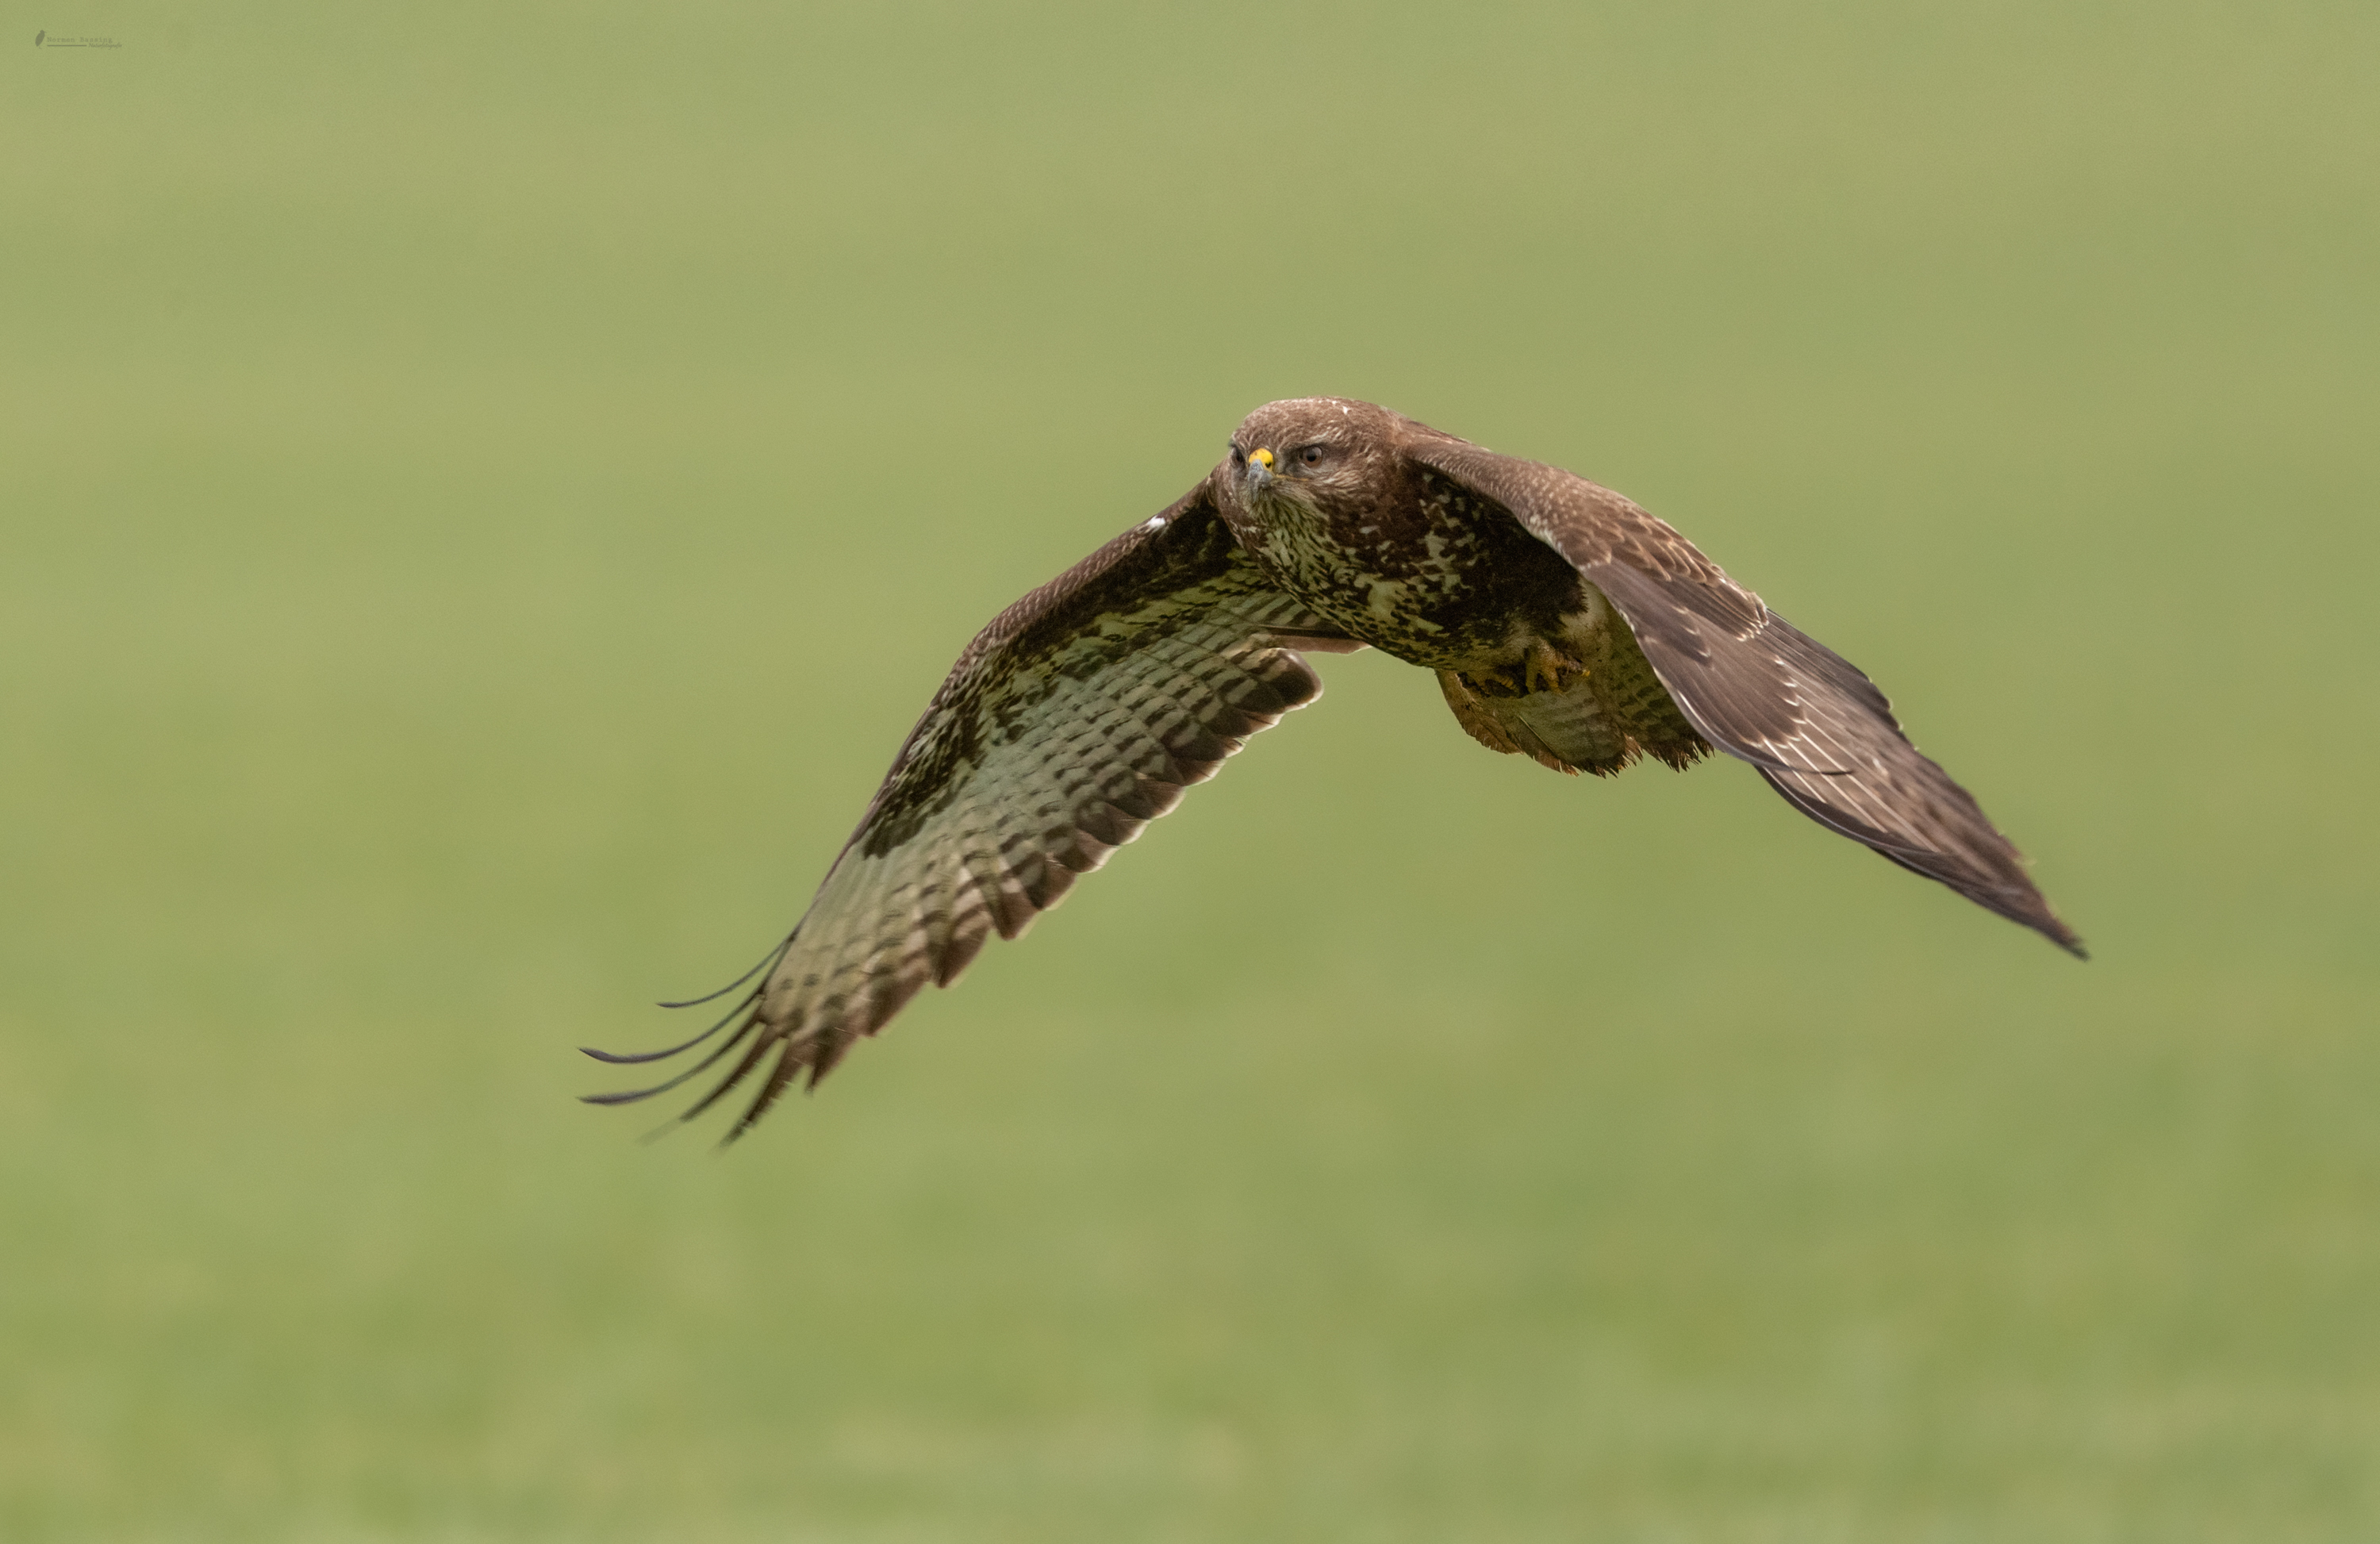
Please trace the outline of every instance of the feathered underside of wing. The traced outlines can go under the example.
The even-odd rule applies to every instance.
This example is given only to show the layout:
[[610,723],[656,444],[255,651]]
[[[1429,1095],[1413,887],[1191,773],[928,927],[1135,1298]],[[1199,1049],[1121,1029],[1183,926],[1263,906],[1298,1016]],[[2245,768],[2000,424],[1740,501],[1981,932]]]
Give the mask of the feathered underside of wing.
[[1268,583],[1232,541],[1202,485],[1162,515],[1135,528],[997,617],[965,650],[912,732],[858,826],[769,973],[729,1019],[737,1027],[698,1064],[661,1088],[596,1099],[613,1103],[663,1091],[734,1055],[725,1076],[682,1117],[692,1120],[757,1075],[758,1089],[727,1136],[748,1130],[798,1075],[816,1084],[860,1037],[876,1033],[926,984],[952,985],[993,932],[1014,939],[1073,886],[1263,729],[1319,694],[1321,684],[1296,650],[1358,647]]
[[1672,529],[1622,496],[1555,468],[1504,456],[1425,429],[1409,453],[1505,506],[1524,528],[1569,558],[1624,618],[1649,663],[1688,721],[1717,748],[1753,764],[1778,792],[1811,819],[2082,955],[2082,943],[2024,873],[2023,858],[1966,791],[1906,739],[1883,693],[1861,671],[1778,616]]

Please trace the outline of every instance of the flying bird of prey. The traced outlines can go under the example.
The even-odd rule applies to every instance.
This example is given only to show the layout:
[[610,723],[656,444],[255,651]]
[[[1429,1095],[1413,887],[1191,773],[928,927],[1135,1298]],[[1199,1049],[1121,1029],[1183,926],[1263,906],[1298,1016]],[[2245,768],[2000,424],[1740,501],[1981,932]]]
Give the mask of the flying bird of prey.
[[1803,814],[2082,955],[2081,942],[2026,877],[2020,856],[1967,793],[1904,738],[1883,694],[1859,670],[1777,615],[1677,532],[1624,497],[1557,468],[1498,454],[1367,403],[1325,396],[1271,403],[1247,416],[1218,465],[1183,497],[1002,613],[965,650],[917,723],[804,916],[727,1016],[685,1045],[637,1056],[589,1052],[607,1063],[650,1062],[681,1054],[735,1026],[701,1062],[662,1085],[590,1100],[621,1104],[674,1088],[734,1054],[722,1078],[680,1118],[690,1120],[757,1077],[729,1139],[752,1126],[798,1076],[814,1087],[860,1037],[879,1032],[924,984],[952,985],[993,931],[1011,939],[1257,734],[1321,692],[1304,653],[1374,648],[1433,672],[1458,723],[1483,745],[1569,773],[1614,774],[1646,755],[1681,770],[1715,748],[1746,761]]

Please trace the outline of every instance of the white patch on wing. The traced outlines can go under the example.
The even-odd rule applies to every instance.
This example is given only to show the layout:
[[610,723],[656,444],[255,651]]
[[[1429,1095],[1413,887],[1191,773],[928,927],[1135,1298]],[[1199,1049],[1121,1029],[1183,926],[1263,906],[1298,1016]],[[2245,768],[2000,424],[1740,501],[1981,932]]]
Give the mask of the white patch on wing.
[[1167,523],[1163,515],[1153,517],[1145,522],[1141,529],[1148,530],[1156,530],[1163,528]]

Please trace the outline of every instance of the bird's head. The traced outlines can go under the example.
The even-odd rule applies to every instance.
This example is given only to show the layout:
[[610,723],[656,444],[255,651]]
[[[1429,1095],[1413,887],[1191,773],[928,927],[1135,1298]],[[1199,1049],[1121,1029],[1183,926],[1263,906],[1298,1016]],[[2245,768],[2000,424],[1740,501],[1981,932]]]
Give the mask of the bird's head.
[[1351,399],[1315,397],[1271,402],[1250,414],[1232,437],[1225,471],[1237,493],[1251,508],[1282,497],[1312,505],[1337,492],[1352,492],[1374,473],[1375,465],[1392,450],[1395,416],[1378,407]]

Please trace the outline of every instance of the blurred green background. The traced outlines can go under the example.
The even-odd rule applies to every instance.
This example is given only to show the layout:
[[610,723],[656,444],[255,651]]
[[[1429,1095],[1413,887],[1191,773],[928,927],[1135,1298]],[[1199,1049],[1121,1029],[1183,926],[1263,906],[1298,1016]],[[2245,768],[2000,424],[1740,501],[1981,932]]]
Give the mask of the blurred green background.
[[[79,1],[21,18],[0,59],[0,1534],[12,1540],[2298,1540],[2380,1537],[2380,998],[2371,627],[2380,455],[2380,11],[2361,4],[419,8],[380,17]],[[997,609],[1187,488],[1253,405],[1317,391],[1360,395],[1630,492],[1886,685],[1921,743],[1979,793],[2097,954],[2088,967],[1802,821],[1736,763],[1575,783],[1472,745],[1423,675],[1373,654],[1321,661],[1330,688],[1079,894],[726,1157],[571,1097],[620,1083],[571,1048],[661,1044],[687,1027],[646,1004],[723,981],[789,926],[949,659]],[[35,49],[36,28],[123,46]]]

